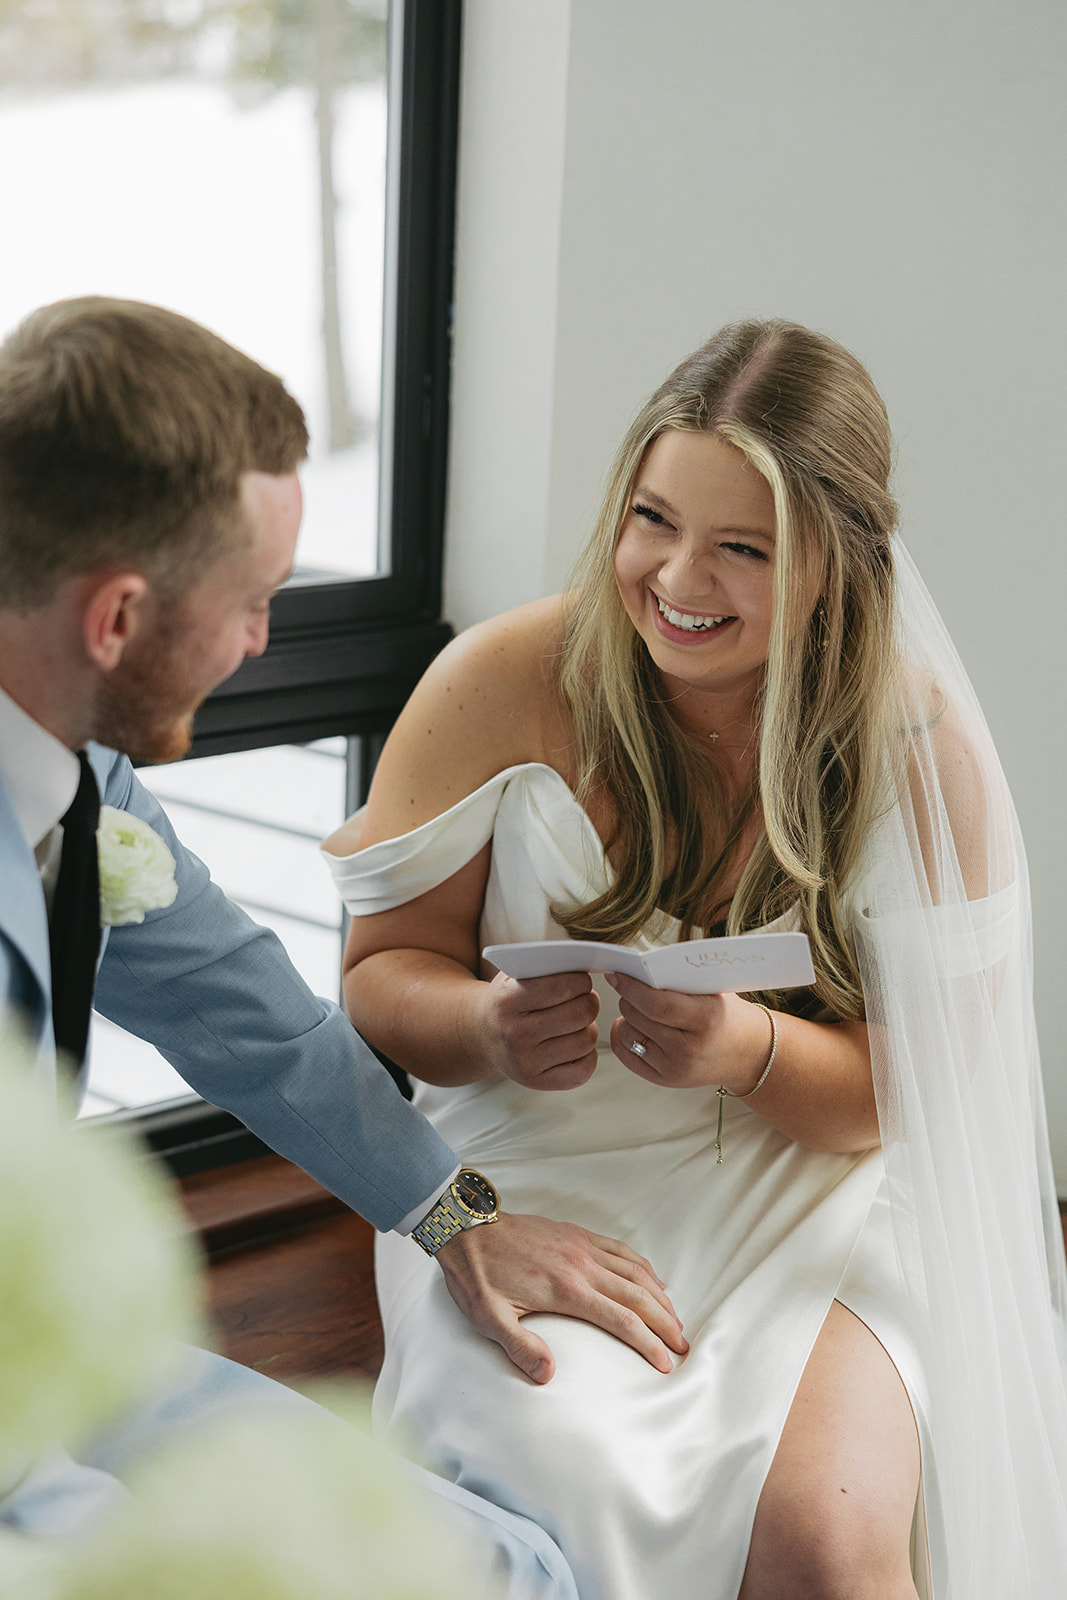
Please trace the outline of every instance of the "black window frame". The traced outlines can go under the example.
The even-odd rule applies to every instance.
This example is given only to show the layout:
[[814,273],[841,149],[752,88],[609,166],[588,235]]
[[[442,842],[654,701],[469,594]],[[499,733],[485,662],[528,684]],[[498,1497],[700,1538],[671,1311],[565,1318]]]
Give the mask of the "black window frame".
[[208,698],[198,714],[190,758],[326,737],[380,732],[394,718],[429,661],[452,634],[440,618],[451,360],[452,293],[462,0],[393,0],[390,30],[389,93],[390,140],[397,153],[387,252],[387,296],[395,295],[394,334],[385,394],[392,394],[392,451],[384,522],[390,531],[391,570],[373,577],[317,582],[296,578],[273,601],[270,644],[264,656],[249,660]]
[[[272,602],[270,642],[263,656],[249,660],[208,698],[198,713],[188,759],[343,735],[350,739],[348,804],[362,804],[385,735],[425,668],[453,633],[440,616],[451,369],[452,299],[462,0],[391,0],[389,43],[389,142],[394,181],[387,214],[385,395],[392,413],[391,457],[381,519],[389,532],[389,571],[372,577],[323,581],[298,574]],[[92,1118],[84,1126],[121,1122],[134,1126],[148,1149],[178,1175],[225,1165],[265,1152],[267,1147],[233,1115],[196,1097]]]

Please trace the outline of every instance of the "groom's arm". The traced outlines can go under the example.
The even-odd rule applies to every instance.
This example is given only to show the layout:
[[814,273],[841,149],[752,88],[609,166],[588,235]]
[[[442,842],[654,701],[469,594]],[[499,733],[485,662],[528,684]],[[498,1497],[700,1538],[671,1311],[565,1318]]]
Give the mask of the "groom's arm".
[[386,1072],[338,1008],[311,993],[274,934],[251,920],[213,884],[203,863],[181,844],[161,807],[122,758],[111,766],[102,800],[141,817],[163,838],[175,859],[178,894],[171,907],[147,913],[144,922],[110,929],[100,968],[94,1004],[101,1014],[154,1045],[199,1095],[233,1112],[269,1146],[297,1164],[378,1228],[388,1230],[433,1194],[455,1169],[456,1157],[422,1116],[400,1095]]

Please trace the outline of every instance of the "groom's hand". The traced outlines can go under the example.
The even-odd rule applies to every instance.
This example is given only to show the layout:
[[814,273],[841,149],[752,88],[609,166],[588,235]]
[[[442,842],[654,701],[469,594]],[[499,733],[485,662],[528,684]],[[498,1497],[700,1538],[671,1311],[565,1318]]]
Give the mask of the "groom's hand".
[[538,1384],[549,1381],[556,1366],[548,1344],[519,1320],[533,1312],[567,1315],[596,1325],[630,1345],[662,1373],[672,1371],[671,1351],[683,1355],[689,1347],[671,1302],[649,1262],[620,1241],[594,1234],[579,1226],[528,1215],[503,1214],[497,1223],[465,1230],[440,1248],[437,1257],[453,1299],[475,1328],[501,1345],[511,1361]]

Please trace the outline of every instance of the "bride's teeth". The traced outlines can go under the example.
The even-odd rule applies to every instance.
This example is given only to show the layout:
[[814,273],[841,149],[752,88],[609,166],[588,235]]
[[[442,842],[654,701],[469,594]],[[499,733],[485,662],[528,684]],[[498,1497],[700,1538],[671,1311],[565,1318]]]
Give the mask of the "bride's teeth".
[[657,596],[657,604],[662,615],[674,626],[689,631],[698,631],[710,628],[719,624],[724,620],[724,616],[700,616],[678,612],[668,606]]

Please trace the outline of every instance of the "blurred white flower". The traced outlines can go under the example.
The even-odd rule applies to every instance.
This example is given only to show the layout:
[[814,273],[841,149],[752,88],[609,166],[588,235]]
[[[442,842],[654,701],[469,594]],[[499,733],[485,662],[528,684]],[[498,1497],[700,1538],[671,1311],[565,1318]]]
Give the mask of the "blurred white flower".
[[174,857],[160,836],[142,818],[105,804],[101,807],[98,833],[101,921],[105,927],[144,922],[145,911],[171,906],[177,894]]
[[60,1600],[58,1589],[60,1578],[55,1557],[48,1547],[17,1534],[0,1529],[0,1600]]
[[394,1460],[366,1434],[366,1412],[348,1401],[344,1419],[238,1413],[192,1430],[130,1483],[134,1496],[93,1543],[71,1551],[61,1600],[235,1600],[457,1600],[488,1600],[448,1530],[438,1524],[435,1506],[419,1499]]
[[54,1106],[31,1078],[32,1057],[10,1025],[0,1026],[0,1353],[0,1494],[36,1458],[60,1444],[69,1447],[160,1378],[173,1359],[175,1339],[190,1337],[195,1327],[192,1261],[174,1207],[149,1164],[114,1135],[60,1125]]
[[[473,1570],[484,1570],[484,1551],[472,1563],[449,1527],[438,1525],[438,1508],[410,1483],[399,1464],[366,1434],[366,1402],[333,1389],[319,1414],[230,1408],[189,1426],[127,1481],[131,1496],[115,1497],[89,1533],[51,1541],[0,1531],[0,1600],[457,1600],[492,1600]],[[0,1487],[0,1499],[28,1468],[62,1443],[77,1457],[77,1441],[161,1381],[193,1329],[193,1278],[178,1215],[148,1162],[100,1131],[58,1125],[55,1109],[31,1080],[32,1060],[21,1040],[0,1022]]]

